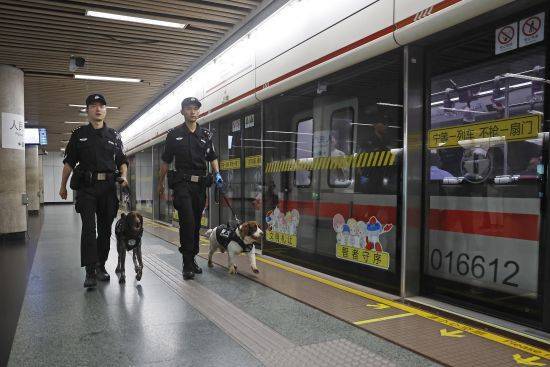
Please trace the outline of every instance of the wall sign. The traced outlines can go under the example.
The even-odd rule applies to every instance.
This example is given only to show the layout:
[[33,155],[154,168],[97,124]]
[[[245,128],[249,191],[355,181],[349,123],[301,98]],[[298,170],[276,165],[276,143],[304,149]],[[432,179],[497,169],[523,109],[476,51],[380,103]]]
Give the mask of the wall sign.
[[24,140],[25,136],[24,120],[23,116],[17,114],[9,113],[2,112],[2,148],[24,150],[25,148],[25,144]]
[[521,47],[536,43],[544,40],[544,28],[545,12],[523,19],[519,23],[519,47]]
[[244,117],[245,128],[247,128],[254,127],[255,123],[254,118],[254,114],[250,114],[252,115],[248,115]]
[[240,131],[240,119],[236,120],[235,119],[232,123],[232,132],[235,132]]
[[44,128],[39,128],[39,141],[40,145],[46,145],[48,144],[47,139],[47,130]]
[[496,55],[504,53],[518,48],[518,26],[517,22],[515,22],[496,29],[495,34],[495,53]]

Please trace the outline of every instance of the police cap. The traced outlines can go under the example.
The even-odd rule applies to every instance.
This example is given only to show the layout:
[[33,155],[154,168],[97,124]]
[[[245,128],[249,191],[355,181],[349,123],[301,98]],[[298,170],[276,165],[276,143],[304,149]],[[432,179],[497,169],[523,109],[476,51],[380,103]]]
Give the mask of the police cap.
[[103,105],[107,105],[107,103],[105,98],[103,95],[99,94],[95,93],[97,94],[92,94],[87,97],[86,100],[86,106],[88,106],[93,103],[98,102],[102,103]]
[[199,109],[202,105],[198,99],[194,97],[187,97],[182,101],[181,106],[182,109],[189,106],[197,106]]

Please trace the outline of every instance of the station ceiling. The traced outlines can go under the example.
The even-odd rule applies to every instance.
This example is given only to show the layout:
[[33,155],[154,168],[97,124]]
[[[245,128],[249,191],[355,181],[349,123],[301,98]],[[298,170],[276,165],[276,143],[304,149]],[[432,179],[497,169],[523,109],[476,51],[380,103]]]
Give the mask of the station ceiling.
[[[71,131],[79,125],[66,123],[86,120],[77,107],[68,106],[83,104],[87,95],[98,92],[104,94],[110,106],[119,108],[108,110],[106,120],[109,126],[118,128],[157,96],[192,64],[203,56],[218,42],[243,22],[245,18],[261,4],[261,0],[111,0],[106,1],[52,0],[0,0],[0,63],[16,66],[25,72],[25,117],[28,127],[45,127],[48,131],[48,150],[58,150],[65,146]],[[184,29],[86,16],[86,11],[95,11],[186,24]],[[74,74],[80,74],[132,78],[143,80],[138,83],[80,80],[74,78]],[[85,66],[72,72],[68,69],[70,56],[81,57],[86,60]]]

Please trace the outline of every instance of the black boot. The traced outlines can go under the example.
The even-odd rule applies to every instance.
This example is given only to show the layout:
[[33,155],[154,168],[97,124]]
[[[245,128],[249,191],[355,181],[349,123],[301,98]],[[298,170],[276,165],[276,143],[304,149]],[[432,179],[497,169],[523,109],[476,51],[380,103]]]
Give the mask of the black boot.
[[197,274],[202,274],[202,270],[198,265],[195,259],[196,258],[193,258],[192,267],[194,273]]
[[87,265],[89,266],[86,266],[86,276],[84,284],[84,287],[87,288],[96,287],[97,285],[96,275],[95,266],[91,265]]
[[99,264],[97,265],[96,276],[97,280],[104,281],[108,281],[110,280],[110,276],[106,270],[104,264]]
[[183,269],[182,271],[183,279],[185,280],[189,280],[194,278],[194,274],[193,267],[191,264],[186,264],[188,263],[184,260],[186,259],[184,257],[182,260],[182,265]]

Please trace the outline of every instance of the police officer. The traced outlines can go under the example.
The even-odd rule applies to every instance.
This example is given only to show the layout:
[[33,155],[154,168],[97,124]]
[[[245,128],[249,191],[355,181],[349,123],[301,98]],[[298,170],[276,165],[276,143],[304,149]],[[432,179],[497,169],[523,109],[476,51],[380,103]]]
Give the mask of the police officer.
[[[108,257],[110,246],[111,227],[118,210],[118,199],[116,193],[116,180],[119,175],[119,180],[124,187],[128,185],[126,178],[128,161],[123,151],[123,146],[119,133],[115,130],[108,127],[104,121],[106,114],[106,100],[101,94],[91,94],[86,100],[86,108],[89,124],[75,129],[72,134],[65,151],[64,165],[59,195],[65,200],[67,196],[66,186],[68,178],[72,171],[71,188],[76,189],[76,210],[81,216],[82,221],[81,242],[81,266],[86,267],[86,275],[84,287],[96,287],[97,280],[107,281],[111,278],[105,268],[105,263]],[[96,236],[96,215],[97,217],[97,239]]]
[[181,112],[185,119],[185,123],[169,131],[167,136],[159,174],[158,191],[160,197],[164,197],[164,181],[170,164],[175,157],[175,166],[176,170],[169,182],[174,190],[173,206],[178,211],[179,219],[180,251],[183,258],[183,278],[186,280],[194,278],[194,274],[202,274],[202,269],[196,264],[195,257],[199,251],[199,234],[201,218],[206,202],[206,188],[211,177],[207,172],[207,161],[211,162],[211,166],[214,173],[214,181],[219,188],[224,184],[219,171],[217,156],[213,146],[211,133],[205,128],[198,126],[197,121],[201,104],[197,98],[191,97],[184,99],[181,104]]

